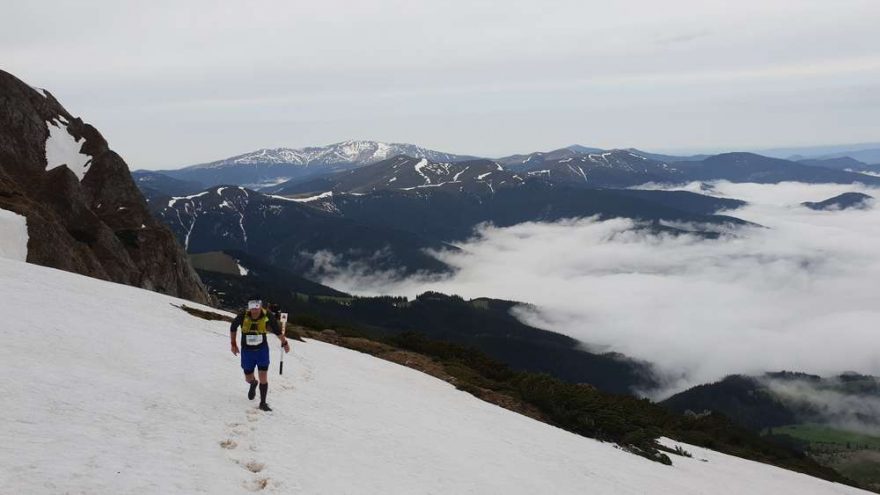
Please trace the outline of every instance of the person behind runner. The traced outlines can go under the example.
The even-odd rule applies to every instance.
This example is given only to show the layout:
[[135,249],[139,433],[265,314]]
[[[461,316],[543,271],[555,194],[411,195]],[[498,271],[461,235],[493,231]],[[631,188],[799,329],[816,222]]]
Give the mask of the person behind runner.
[[266,305],[266,306],[273,317],[280,322],[281,316],[281,312],[280,305],[276,303],[270,303]]
[[[277,320],[269,310],[263,308],[260,300],[255,298],[250,300],[246,311],[238,315],[232,322],[230,328],[231,352],[235,355],[241,354],[241,366],[244,372],[246,381],[249,385],[248,400],[254,400],[258,386],[260,393],[260,409],[266,411],[272,411],[266,401],[268,389],[268,370],[270,362],[270,356],[267,338],[268,332],[274,333],[280,339],[284,352],[290,352],[289,344]],[[240,349],[236,339],[236,333],[240,326],[242,331]],[[258,371],[258,380],[254,375],[255,366]]]

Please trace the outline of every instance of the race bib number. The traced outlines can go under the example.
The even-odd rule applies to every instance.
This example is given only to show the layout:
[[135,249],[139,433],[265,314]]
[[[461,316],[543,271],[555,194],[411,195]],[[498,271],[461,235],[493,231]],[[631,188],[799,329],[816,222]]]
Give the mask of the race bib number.
[[245,334],[245,341],[246,345],[253,346],[262,344],[263,340],[263,335],[259,334]]

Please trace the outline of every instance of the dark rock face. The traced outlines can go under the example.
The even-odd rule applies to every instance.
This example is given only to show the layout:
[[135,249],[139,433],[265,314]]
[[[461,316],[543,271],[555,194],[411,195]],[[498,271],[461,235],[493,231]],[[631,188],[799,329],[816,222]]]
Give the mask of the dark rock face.
[[[124,160],[109,148],[107,142],[95,128],[72,116],[48,92],[36,90],[6,72],[0,71],[0,208],[26,216],[29,236],[27,261],[111,281],[144,288],[204,303],[211,301],[203,285],[170,231],[150,216],[144,199],[134,182]],[[47,170],[46,142],[50,135],[50,126],[66,140],[70,134],[81,153],[91,157],[81,180],[69,167],[76,169],[77,165],[59,166]]]

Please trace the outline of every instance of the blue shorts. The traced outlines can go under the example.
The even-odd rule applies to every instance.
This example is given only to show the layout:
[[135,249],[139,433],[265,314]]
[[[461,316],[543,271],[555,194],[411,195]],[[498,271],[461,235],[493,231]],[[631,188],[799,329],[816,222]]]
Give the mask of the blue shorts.
[[261,347],[253,350],[245,349],[241,349],[241,366],[245,374],[249,374],[253,373],[255,367],[261,371],[267,371],[270,363],[270,354],[268,345],[264,345]]

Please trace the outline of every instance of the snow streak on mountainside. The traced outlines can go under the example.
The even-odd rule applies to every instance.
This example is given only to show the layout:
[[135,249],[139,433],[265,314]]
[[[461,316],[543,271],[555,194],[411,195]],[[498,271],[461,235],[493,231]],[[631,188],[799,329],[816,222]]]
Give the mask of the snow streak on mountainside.
[[325,198],[332,199],[330,195],[322,195],[309,202],[267,195],[238,186],[219,186],[191,195],[170,198],[154,197],[150,202],[153,214],[169,227],[189,253],[195,253],[226,250],[239,250],[299,274],[306,274],[315,269],[315,255],[320,252],[333,253],[350,261],[388,269],[442,271],[446,267],[427,253],[428,249],[444,249],[452,247],[440,242],[423,238],[416,234],[371,224],[366,224],[344,218],[329,208],[325,212],[310,205]]
[[[863,492],[796,473],[686,445],[693,458],[674,457],[674,466],[664,466],[616,449],[613,445],[584,438],[481,401],[431,376],[366,355],[315,341],[294,344],[283,376],[277,376],[277,348],[274,344],[268,399],[276,411],[262,414],[245,397],[246,389],[237,360],[228,351],[228,324],[195,318],[173,306],[185,302],[163,295],[19,262],[0,259],[0,313],[16,315],[16,324],[8,326],[0,353],[0,370],[17,379],[0,381],[4,448],[0,451],[0,485],[4,493],[242,493],[261,490],[270,493],[501,493],[698,494],[783,493],[846,494]],[[125,329],[95,332],[94,321],[114,321],[124,317]],[[41,300],[52,300],[39,311],[20,311]]]
[[303,194],[331,192],[366,193],[382,190],[398,190],[409,191],[423,189],[432,189],[453,192],[493,193],[497,188],[521,185],[524,181],[522,176],[506,171],[499,163],[489,160],[472,160],[457,162],[437,162],[426,159],[405,156],[396,157],[352,170],[302,181],[293,181],[265,190],[279,194]]
[[[190,238],[200,216],[204,213],[210,213],[210,207],[204,207],[201,198],[214,196],[215,201],[221,201],[216,205],[216,209],[229,209],[237,219],[237,229],[233,232],[224,232],[223,237],[236,239],[246,246],[248,241],[248,234],[244,224],[245,212],[249,203],[249,195],[248,190],[242,187],[221,187],[213,191],[206,191],[183,197],[175,197],[170,199],[166,207],[172,211],[178,222],[170,224],[175,232],[186,231],[183,241],[184,250],[188,250],[190,245]],[[219,222],[209,222],[215,231],[223,227]],[[229,194],[224,195],[224,191],[230,191]],[[167,213],[163,209],[163,215]]]

